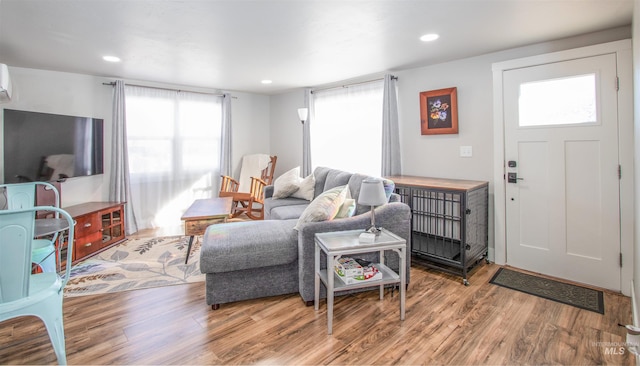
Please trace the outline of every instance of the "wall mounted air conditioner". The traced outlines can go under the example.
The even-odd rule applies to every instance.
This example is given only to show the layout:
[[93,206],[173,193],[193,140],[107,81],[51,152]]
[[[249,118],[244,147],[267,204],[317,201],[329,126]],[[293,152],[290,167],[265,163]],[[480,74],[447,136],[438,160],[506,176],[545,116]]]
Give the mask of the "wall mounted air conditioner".
[[7,102],[11,101],[12,87],[10,78],[7,65],[3,64],[0,64],[0,103]]

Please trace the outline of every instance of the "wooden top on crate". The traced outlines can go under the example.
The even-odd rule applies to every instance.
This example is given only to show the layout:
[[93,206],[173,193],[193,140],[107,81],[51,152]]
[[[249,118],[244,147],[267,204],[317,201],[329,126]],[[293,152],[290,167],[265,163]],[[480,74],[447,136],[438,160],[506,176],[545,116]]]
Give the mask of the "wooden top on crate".
[[426,188],[441,189],[463,191],[469,191],[488,186],[488,181],[479,181],[455,179],[450,179],[403,175],[402,175],[384,177],[393,181],[397,187],[413,187]]

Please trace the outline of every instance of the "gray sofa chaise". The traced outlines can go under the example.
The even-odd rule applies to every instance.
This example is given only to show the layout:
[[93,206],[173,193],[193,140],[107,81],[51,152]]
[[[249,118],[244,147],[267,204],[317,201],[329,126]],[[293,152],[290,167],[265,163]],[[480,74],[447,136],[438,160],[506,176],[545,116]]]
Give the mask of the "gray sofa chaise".
[[[311,201],[295,198],[273,199],[273,186],[267,186],[265,190],[264,210],[265,220],[225,223],[208,226],[204,236],[200,257],[200,271],[206,274],[206,302],[216,310],[220,304],[238,301],[298,292],[307,306],[314,303],[314,237],[315,233],[369,228],[370,224],[370,207],[357,205],[354,216],[327,221],[302,223],[298,229],[294,229],[300,216]],[[376,208],[376,224],[395,233],[407,241],[407,253],[410,253],[410,229],[411,215],[409,206],[401,202],[397,194],[391,193],[389,203]],[[315,182],[314,199],[331,188],[348,185],[352,197],[357,201],[361,183],[367,176],[318,166],[314,172]],[[397,271],[399,262],[398,254],[388,250],[385,254],[385,263]],[[407,284],[409,280],[410,255],[407,255]],[[375,254],[362,256],[370,260],[375,258]],[[327,296],[321,285],[321,297]],[[322,266],[327,264],[322,257]]]

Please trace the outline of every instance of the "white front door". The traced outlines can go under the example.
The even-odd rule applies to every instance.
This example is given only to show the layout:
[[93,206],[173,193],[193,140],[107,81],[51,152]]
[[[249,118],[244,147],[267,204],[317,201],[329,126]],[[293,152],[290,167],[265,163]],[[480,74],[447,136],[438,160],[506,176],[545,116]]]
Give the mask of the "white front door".
[[510,266],[613,290],[620,290],[620,241],[618,129],[616,54],[601,55],[504,71],[503,88],[503,100],[506,172],[506,262]]

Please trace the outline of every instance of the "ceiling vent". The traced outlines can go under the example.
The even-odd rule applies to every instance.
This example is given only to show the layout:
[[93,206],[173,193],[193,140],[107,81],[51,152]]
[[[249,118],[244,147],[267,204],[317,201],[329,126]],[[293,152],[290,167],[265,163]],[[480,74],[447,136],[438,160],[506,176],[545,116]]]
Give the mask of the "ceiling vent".
[[10,79],[7,65],[3,64],[0,64],[0,103],[8,102],[11,100],[12,88],[11,81]]

